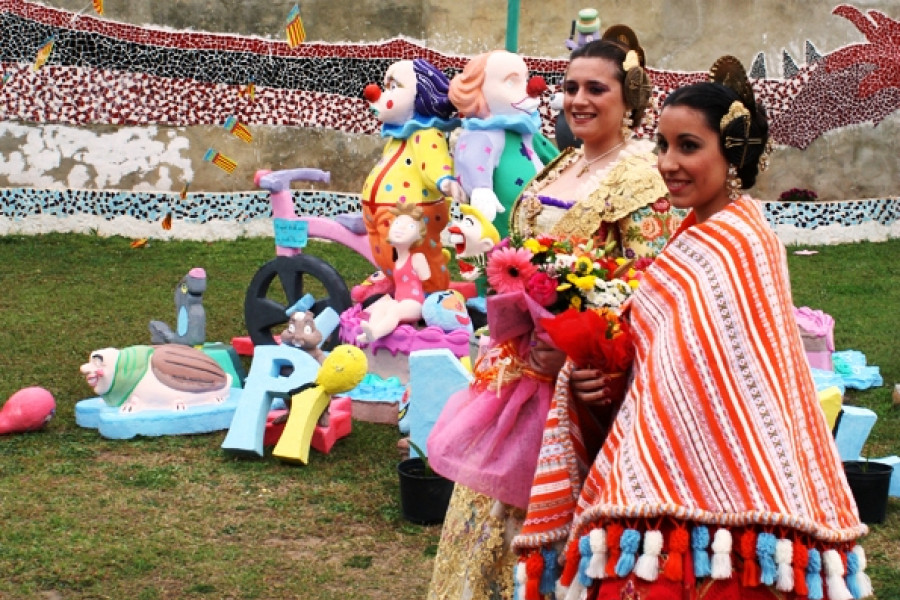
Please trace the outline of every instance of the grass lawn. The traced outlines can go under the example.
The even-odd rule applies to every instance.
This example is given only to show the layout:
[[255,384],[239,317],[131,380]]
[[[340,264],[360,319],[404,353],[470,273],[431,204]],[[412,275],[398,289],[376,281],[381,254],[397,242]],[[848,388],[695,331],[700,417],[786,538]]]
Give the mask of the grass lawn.
[[[219,449],[226,433],[110,441],[74,423],[74,403],[93,395],[78,370],[93,349],[149,343],[149,320],[174,321],[173,286],[193,266],[205,267],[209,284],[204,298],[208,341],[227,341],[243,333],[243,297],[254,272],[274,255],[272,239],[243,239],[217,243],[152,241],[142,249],[130,249],[128,238],[65,234],[0,237],[0,403],[21,387],[37,385],[49,389],[57,400],[57,414],[43,432],[0,437],[0,599],[238,599],[337,598],[406,599],[424,598],[440,528],[412,525],[401,518],[396,474],[398,428],[355,421],[352,434],[326,455],[313,451],[308,467],[286,465],[270,457],[252,461],[227,456]],[[796,305],[822,309],[836,319],[836,348],[861,350],[881,371],[886,385],[865,391],[850,390],[844,401],[869,407],[880,415],[867,448],[873,457],[900,453],[900,407],[892,406],[891,389],[900,379],[900,352],[896,351],[900,294],[900,241],[815,247],[818,255],[789,255]],[[885,525],[874,526],[865,542],[871,574],[879,599],[900,599],[900,502],[892,500]],[[315,243],[309,251],[330,261],[351,285],[365,278],[372,266],[340,246]]]

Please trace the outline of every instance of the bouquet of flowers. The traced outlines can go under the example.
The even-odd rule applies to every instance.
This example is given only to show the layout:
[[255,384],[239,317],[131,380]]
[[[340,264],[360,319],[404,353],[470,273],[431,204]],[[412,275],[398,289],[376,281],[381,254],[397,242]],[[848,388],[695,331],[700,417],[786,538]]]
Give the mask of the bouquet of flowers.
[[609,256],[612,248],[597,246],[590,240],[538,236],[531,238],[509,238],[491,251],[487,258],[486,273],[490,294],[524,294],[529,304],[537,304],[550,313],[538,320],[553,345],[564,352],[581,367],[593,367],[610,374],[626,372],[634,355],[628,325],[620,318],[618,310],[637,287],[643,271],[650,263],[650,258],[633,261]]

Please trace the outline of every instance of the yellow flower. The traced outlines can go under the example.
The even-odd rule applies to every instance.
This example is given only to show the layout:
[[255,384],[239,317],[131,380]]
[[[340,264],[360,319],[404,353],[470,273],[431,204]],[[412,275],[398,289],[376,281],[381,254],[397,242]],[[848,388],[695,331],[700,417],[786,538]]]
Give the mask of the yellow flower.
[[582,302],[582,300],[580,296],[574,295],[570,300],[570,307],[580,310]]
[[624,264],[628,260],[623,257],[617,257],[616,260],[616,264],[620,266]]
[[548,247],[541,244],[537,239],[533,238],[529,238],[523,242],[523,247],[529,250],[534,254],[545,252],[548,250]]
[[579,289],[587,291],[593,289],[596,281],[596,276],[589,274],[582,276],[578,276],[574,274],[568,274],[566,280],[575,285]]
[[573,286],[569,283],[562,283],[557,286],[556,291],[560,292],[565,291],[571,288]]
[[577,258],[573,266],[574,272],[582,275],[590,273],[593,269],[594,265],[590,257],[584,255]]
[[632,279],[627,282],[629,286],[630,287],[634,290],[638,289],[639,284],[639,280],[637,279]]

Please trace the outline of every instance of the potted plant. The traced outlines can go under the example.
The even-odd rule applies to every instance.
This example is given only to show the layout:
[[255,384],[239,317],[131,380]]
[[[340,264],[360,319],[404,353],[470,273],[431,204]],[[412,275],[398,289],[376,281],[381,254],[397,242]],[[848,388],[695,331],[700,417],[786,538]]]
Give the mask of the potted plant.
[[401,511],[404,518],[414,523],[425,525],[439,524],[443,522],[453,488],[453,482],[434,472],[430,465],[424,452],[413,442],[409,441],[410,447],[415,451],[416,455],[402,461],[398,465],[398,472],[400,483],[401,505]]
[[817,193],[809,189],[799,188],[792,188],[781,193],[778,199],[783,202],[816,202],[818,198]]
[[879,524],[885,521],[891,480],[893,469],[891,465],[869,460],[868,455],[863,459],[843,462],[845,474],[858,508],[860,519],[867,524]]

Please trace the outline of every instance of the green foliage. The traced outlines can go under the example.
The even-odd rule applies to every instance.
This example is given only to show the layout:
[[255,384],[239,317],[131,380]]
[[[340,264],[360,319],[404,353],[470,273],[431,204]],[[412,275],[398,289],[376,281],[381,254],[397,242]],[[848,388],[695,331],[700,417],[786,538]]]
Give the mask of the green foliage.
[[[149,320],[174,321],[173,287],[191,267],[204,266],[209,278],[205,301],[208,341],[225,341],[244,334],[243,301],[250,278],[274,253],[272,239],[240,239],[221,243],[151,241],[145,248],[131,249],[127,238],[86,235],[0,236],[0,403],[23,386],[40,385],[54,393],[58,413],[43,432],[0,437],[0,598],[190,598],[194,599],[365,598],[424,598],[441,527],[416,526],[403,520],[399,509],[397,427],[358,422],[327,456],[313,451],[309,466],[284,465],[270,456],[257,460],[235,459],[220,450],[225,433],[110,441],[74,423],[74,404],[92,394],[78,370],[95,348],[149,343]],[[870,439],[873,457],[900,453],[900,410],[892,405],[889,388],[900,379],[900,354],[896,350],[896,307],[900,305],[900,240],[883,243],[816,247],[815,256],[789,255],[796,305],[821,309],[835,317],[838,349],[860,349],[882,371],[886,387],[848,393],[847,401],[871,407],[880,416]],[[865,544],[874,585],[881,599],[900,598],[900,503],[892,501],[885,524],[874,527]],[[327,259],[351,285],[363,280],[373,267],[351,252],[335,244],[314,244],[308,251]]]

